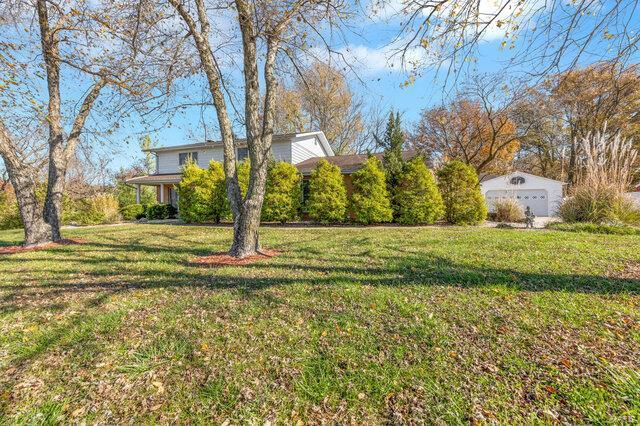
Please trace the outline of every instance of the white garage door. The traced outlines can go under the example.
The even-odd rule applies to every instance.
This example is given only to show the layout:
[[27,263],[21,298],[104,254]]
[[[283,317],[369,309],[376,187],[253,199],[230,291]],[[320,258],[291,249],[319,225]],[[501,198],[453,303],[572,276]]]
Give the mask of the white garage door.
[[525,209],[528,205],[535,215],[540,217],[549,215],[548,200],[548,195],[546,190],[529,189],[523,190],[511,190],[507,191],[495,190],[488,190],[485,196],[490,210],[493,210],[493,204],[497,201],[510,198],[515,200]]

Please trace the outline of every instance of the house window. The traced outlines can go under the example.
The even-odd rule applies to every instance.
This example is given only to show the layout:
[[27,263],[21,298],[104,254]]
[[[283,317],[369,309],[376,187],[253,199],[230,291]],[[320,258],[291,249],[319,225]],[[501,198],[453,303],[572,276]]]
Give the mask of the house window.
[[301,190],[303,210],[307,211],[306,210],[306,203],[309,197],[310,191],[309,180],[306,179],[302,181],[302,192]]
[[186,164],[189,160],[190,159],[196,164],[198,164],[198,152],[187,152],[183,153],[179,153],[179,165],[182,166]]
[[520,176],[516,176],[512,178],[511,177],[510,183],[513,185],[518,185],[526,183],[524,177]]
[[246,148],[237,148],[237,153],[236,157],[238,162],[240,162],[244,160],[244,159],[248,157],[248,148],[244,147]]

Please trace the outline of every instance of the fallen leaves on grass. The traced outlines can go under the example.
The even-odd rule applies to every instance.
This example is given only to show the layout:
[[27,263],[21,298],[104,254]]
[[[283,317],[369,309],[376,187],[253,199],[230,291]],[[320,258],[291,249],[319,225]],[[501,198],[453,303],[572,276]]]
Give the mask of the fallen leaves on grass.
[[77,238],[71,238],[69,239],[64,239],[57,242],[53,242],[34,246],[27,246],[21,245],[0,247],[0,255],[7,255],[16,253],[34,251],[53,248],[58,246],[67,245],[79,244],[83,244],[87,241]]
[[224,266],[234,266],[251,264],[261,260],[270,258],[280,254],[279,250],[264,249],[254,255],[252,255],[241,258],[231,256],[226,252],[215,253],[211,255],[197,257],[188,262],[193,266],[217,267]]

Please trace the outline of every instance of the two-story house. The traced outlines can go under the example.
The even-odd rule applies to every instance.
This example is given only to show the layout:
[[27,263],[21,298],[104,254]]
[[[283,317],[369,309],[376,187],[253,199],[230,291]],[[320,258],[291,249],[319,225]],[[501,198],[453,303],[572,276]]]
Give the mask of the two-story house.
[[[207,142],[148,149],[156,158],[156,172],[151,175],[132,178],[125,182],[137,186],[137,201],[140,202],[140,185],[153,185],[156,189],[158,203],[172,204],[177,208],[177,194],[175,188],[182,178],[181,168],[190,158],[202,168],[206,168],[211,160],[223,162],[223,147],[221,141],[205,141]],[[274,160],[287,162],[296,165],[326,157],[334,157],[334,153],[322,131],[273,135],[271,151]],[[248,150],[245,139],[237,139],[236,144],[236,159],[241,161],[248,156]]]

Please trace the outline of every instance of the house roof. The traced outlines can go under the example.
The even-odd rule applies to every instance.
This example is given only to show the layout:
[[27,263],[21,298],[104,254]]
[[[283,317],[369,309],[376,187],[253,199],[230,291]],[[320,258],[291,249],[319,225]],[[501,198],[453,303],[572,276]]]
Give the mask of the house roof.
[[[281,143],[290,141],[293,139],[308,136],[314,136],[318,137],[325,152],[329,156],[333,156],[334,154],[327,139],[322,131],[312,131],[310,132],[292,133],[276,134],[272,136],[272,143]],[[206,140],[208,141],[189,144],[184,144],[166,147],[161,147],[145,149],[142,151],[147,152],[185,151],[183,150],[198,149],[204,149],[222,146],[222,141]],[[236,147],[246,147],[246,138],[237,138],[235,141]]]
[[531,177],[544,180],[562,185],[566,185],[566,183],[561,181],[548,178],[541,176],[515,170],[516,171],[502,175],[486,175],[480,178],[482,184],[492,180],[500,178],[516,176],[517,175],[522,175]]
[[[352,154],[348,155],[340,155],[328,157],[312,157],[300,163],[296,164],[296,166],[303,175],[309,175],[315,168],[317,163],[323,159],[336,166],[340,167],[342,174],[350,174],[355,172],[360,169],[369,156],[368,154]],[[407,150],[402,153],[404,161],[410,159],[416,156],[417,152],[414,150]],[[372,155],[382,160],[383,153],[373,153]]]
[[175,184],[180,182],[182,177],[181,172],[176,174],[156,174],[144,176],[135,177],[125,180],[125,183],[130,184],[145,184],[149,185],[158,184]]

